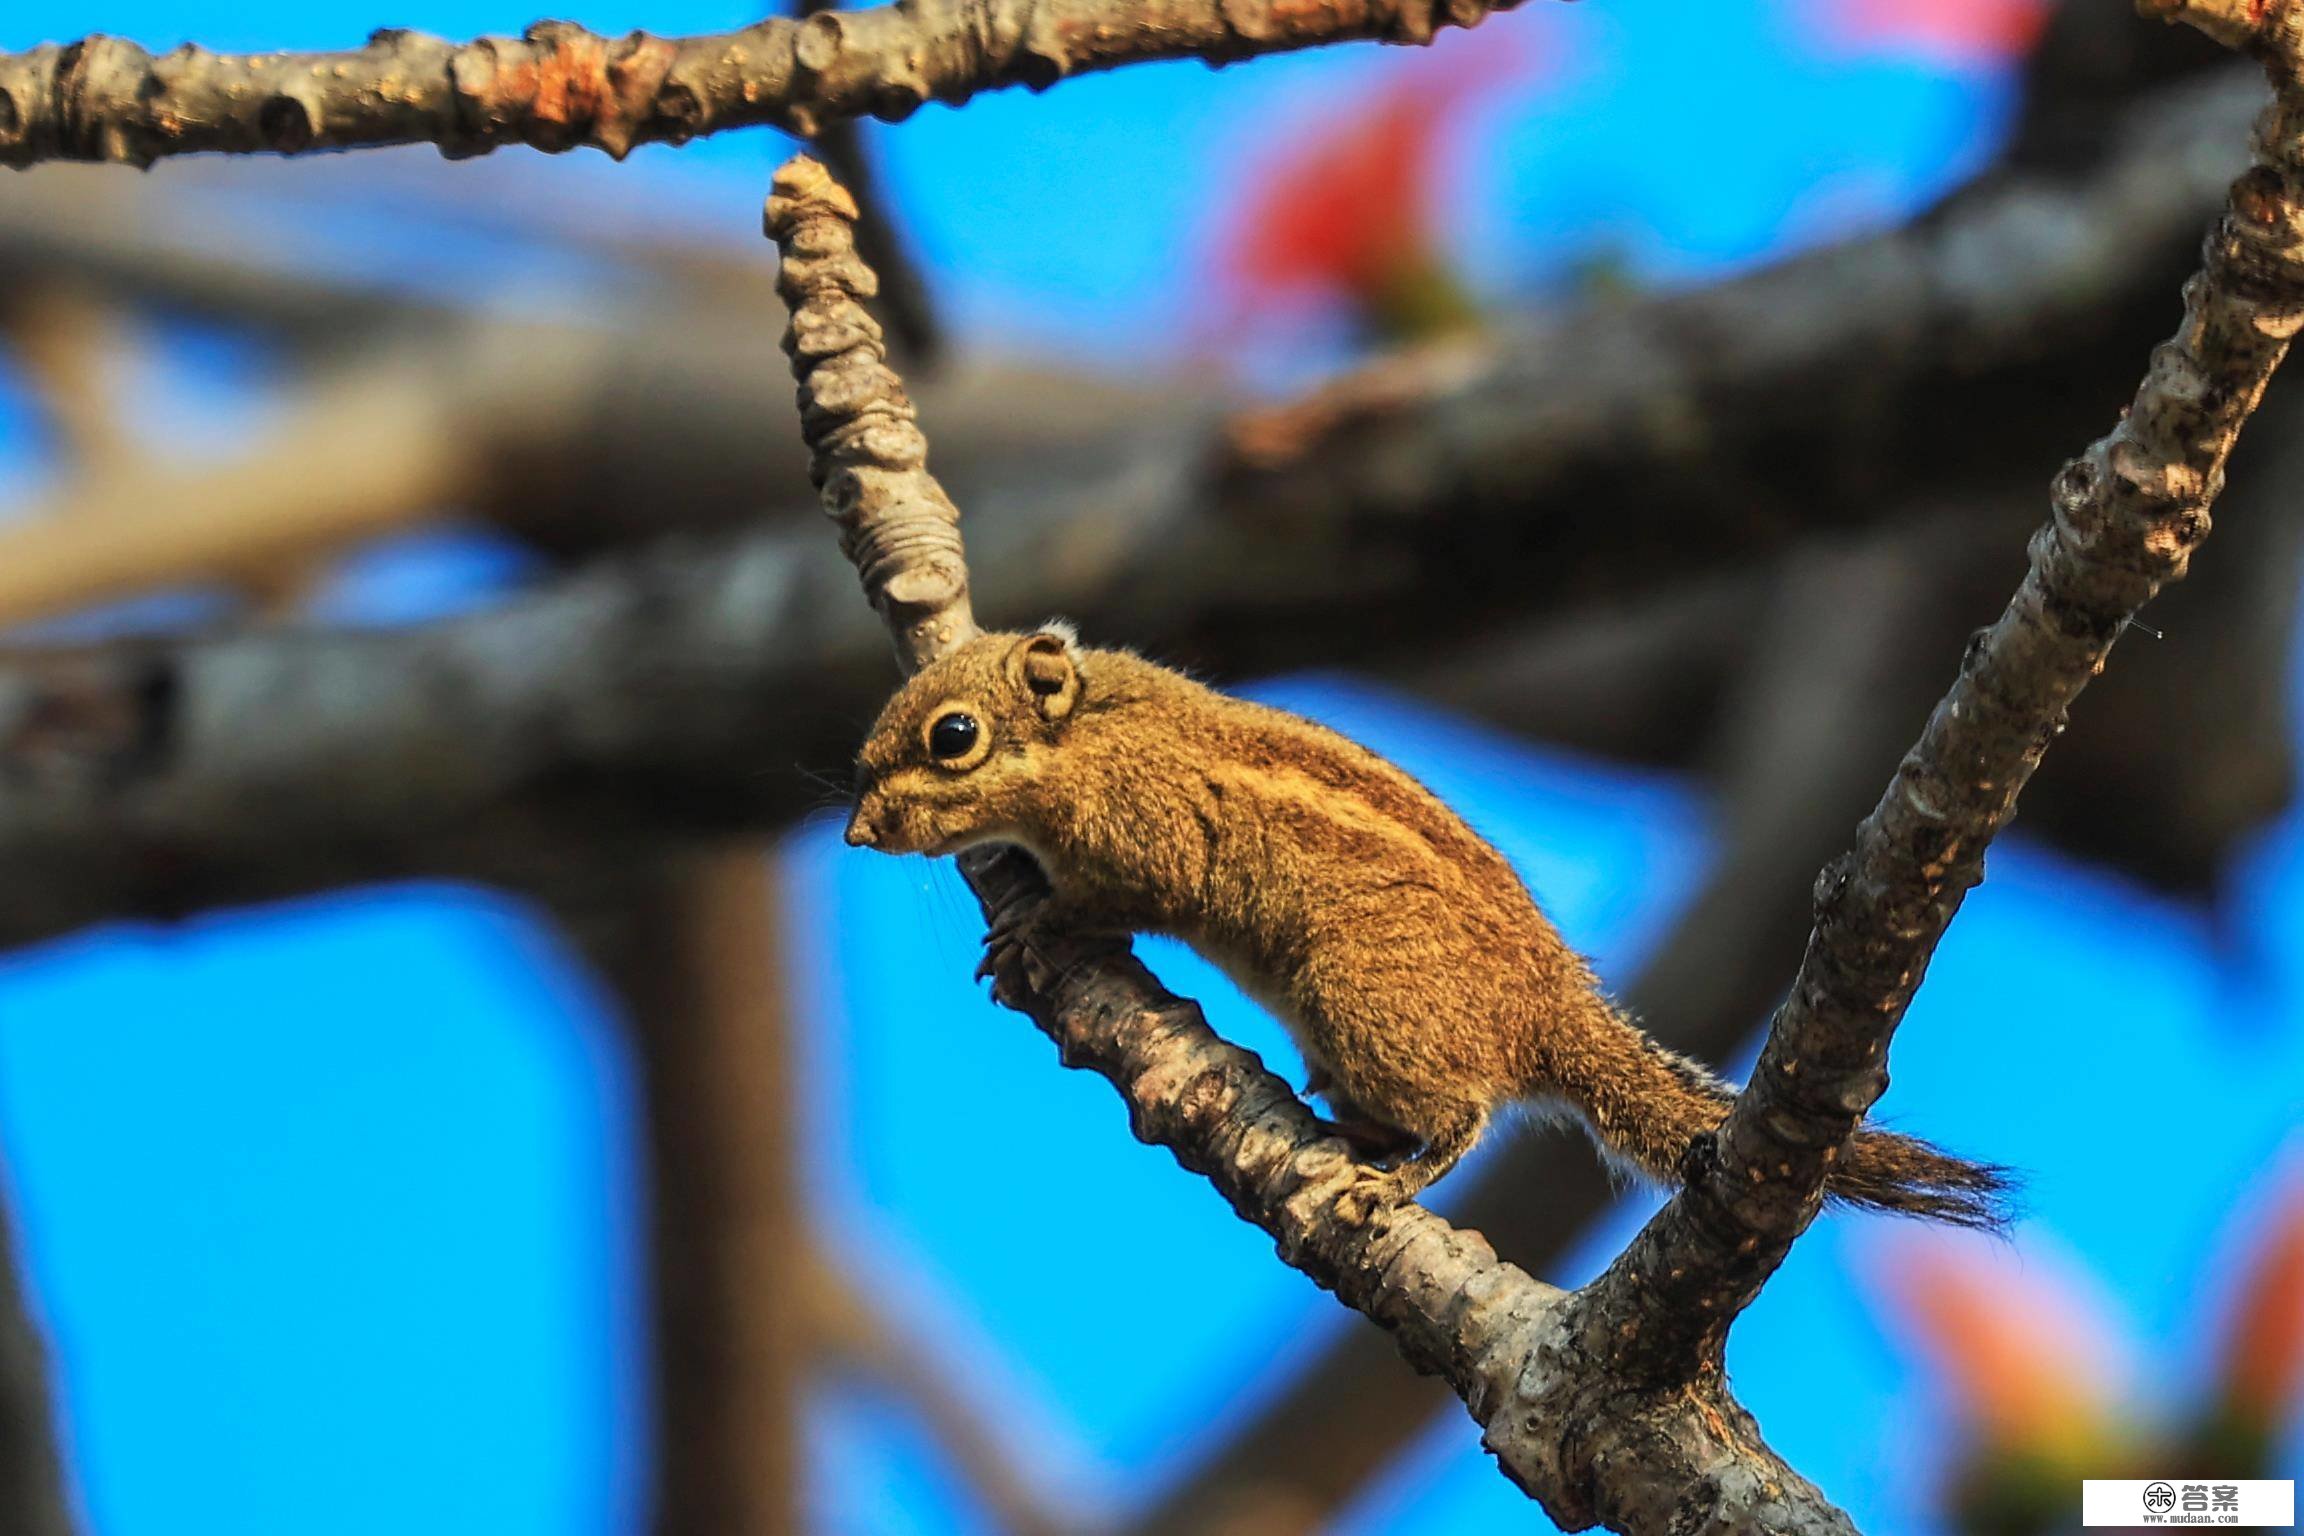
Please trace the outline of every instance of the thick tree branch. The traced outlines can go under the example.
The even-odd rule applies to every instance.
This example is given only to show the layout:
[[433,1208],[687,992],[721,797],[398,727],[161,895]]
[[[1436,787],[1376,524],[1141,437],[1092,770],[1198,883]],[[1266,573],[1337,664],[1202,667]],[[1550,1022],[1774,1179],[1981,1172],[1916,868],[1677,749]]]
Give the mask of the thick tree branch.
[[1469,26],[1519,0],[1335,0],[1317,7],[1253,0],[904,0],[870,9],[766,20],[732,32],[669,40],[638,31],[613,39],[568,22],[539,21],[518,38],[486,37],[460,46],[413,31],[379,30],[363,48],[334,53],[217,54],[189,44],[161,56],[104,34],[0,57],[0,164],[20,167],[48,160],[100,160],[145,165],[162,156],[206,151],[293,153],[430,142],[452,157],[517,143],[555,152],[589,144],[619,158],[640,142],[684,142],[723,129],[768,124],[806,137],[833,120],[868,115],[899,121],[930,99],[951,103],[1010,85],[1042,90],[1069,76],[1155,60],[1196,57],[1216,64],[1359,38],[1422,44],[1444,25]]
[[[1707,566],[1746,565],[1812,524],[1796,504],[1717,506],[1717,465],[1774,454],[1848,505],[1906,517],[1906,497],[1858,493],[1806,433],[1854,431],[1831,409],[1805,411],[1789,437],[1736,402],[1800,399],[1847,407],[1857,361],[1883,349],[1939,362],[1879,404],[1883,420],[1927,424],[1955,406],[2045,431],[2093,360],[2060,325],[2131,305],[2152,249],[2193,212],[2217,134],[2233,135],[2247,114],[2227,82],[2157,98],[2099,170],[2080,181],[2006,185],[1932,222],[1721,288],[1577,320],[1515,348],[1528,367],[1488,367],[1475,412],[1451,413],[1445,388],[1335,441],[1352,474],[1332,477],[1325,460],[1210,482],[1206,410],[1043,376],[954,377],[929,398],[952,432],[938,458],[992,554],[977,578],[1008,613],[1062,612],[1233,676],[1309,661],[1383,666],[1385,635],[1355,617],[1382,602],[1425,653],[1478,625],[1482,677],[1496,673],[1496,615],[1604,602]],[[0,852],[19,875],[0,896],[0,942],[19,942],[111,916],[151,916],[410,873],[469,872],[509,806],[615,793],[622,811],[731,832],[776,825],[805,807],[791,780],[747,765],[843,758],[841,727],[872,696],[869,629],[818,586],[825,556],[805,537],[760,530],[737,550],[671,550],[558,582],[496,611],[410,634],[212,636],[85,658],[31,658],[0,682]],[[639,327],[617,339],[483,327],[409,369],[461,435],[463,503],[524,528],[758,515],[759,486],[796,482],[794,458],[758,422],[784,407],[724,323]],[[155,232],[131,222],[104,232],[111,194],[67,172],[70,204],[32,232],[0,215],[0,265],[62,261],[244,319],[278,281],[194,267],[191,289],[151,288]],[[1676,367],[1596,421],[1579,413],[1582,359],[1657,355],[1677,316],[1696,335],[1772,337],[1807,361],[1786,375],[1755,354],[1721,366],[1690,408]],[[1875,330],[1863,273],[1902,271],[1913,291],[1982,292],[1986,274],[2003,283],[1992,327]],[[1948,499],[1979,475],[1929,431],[1926,454],[1888,457],[1899,491]],[[217,496],[266,500],[313,478],[258,459],[199,481]],[[1618,453],[1610,422],[1693,421],[1710,452],[1672,457],[1635,430]],[[2034,447],[1985,453],[1993,492]],[[1597,501],[1641,508],[1637,518],[1550,515]],[[289,319],[316,328],[332,299],[304,296]],[[372,441],[333,465],[371,463]],[[1488,499],[1452,494],[1473,476]]]
[[[1516,608],[1616,597],[1641,585],[1747,561],[1791,537],[1901,514],[1914,495],[1955,502],[2067,416],[2082,434],[2103,406],[2069,384],[2092,364],[2126,369],[2133,354],[2120,315],[2149,313],[2190,264],[2185,248],[2242,159],[2235,146],[2262,88],[2240,71],[2174,85],[2114,125],[2099,125],[2103,157],[2082,177],[2013,172],[1985,179],[1905,227],[1800,256],[1721,285],[1580,311],[1467,343],[1383,358],[1299,403],[1242,418],[1217,462],[1216,481],[1234,515],[1296,529],[1353,529],[1364,546],[1387,540],[1407,555],[1477,536],[1490,577],[1459,567],[1448,598],[1476,614],[1494,585],[1510,585]],[[1308,626],[1315,651],[1357,619]],[[1637,519],[1589,517],[1594,503],[1639,507]],[[1940,424],[1956,415],[1965,430],[1949,439]]]
[[[871,618],[849,601],[836,557],[808,532],[764,528],[740,543],[676,544],[553,579],[496,607],[409,631],[287,630],[175,638],[68,655],[23,650],[0,660],[0,860],[19,875],[0,889],[0,944],[24,942],[109,918],[149,918],[402,876],[500,876],[510,827],[613,807],[614,821],[649,835],[747,836],[789,824],[818,798],[796,766],[838,772],[884,686]],[[2175,839],[2197,866],[2212,829],[2222,846],[2276,803],[2287,779],[2259,724],[2282,696],[2286,635],[2264,593],[2286,597],[2287,541],[2256,539],[2287,514],[2272,472],[2242,482],[2252,507],[2231,533],[2251,551],[2180,589],[2182,642],[2135,656],[2028,801],[2032,818],[2060,805],[2068,841],[2100,856]],[[1585,611],[1397,659],[1370,626],[1338,640],[1327,660],[1394,675],[1442,703],[1575,746],[1691,765],[1730,679],[1745,669],[1766,605],[1758,572],[1603,615]],[[1178,527],[1127,504],[1097,507],[1050,496],[970,519],[983,601],[1004,614],[1071,614],[1092,628],[1243,677],[1290,653],[1299,613],[1343,573],[1324,559],[1262,568],[1260,532],[1219,518]],[[2004,595],[2012,551],[1993,539],[1999,513],[1978,513],[1953,579],[1930,578],[1932,600],[1954,615]],[[1733,1027],[1759,1017],[1787,976],[1804,920],[1777,970]],[[2180,662],[2194,645],[2215,647],[2219,670],[2202,680]],[[1265,569],[1268,603],[1240,596],[1233,572]],[[2177,754],[2156,741],[2169,720],[2183,721],[2195,751]],[[1679,991],[1644,1008],[1658,1028],[1676,1029]],[[1905,719],[1920,718],[1934,692],[1897,687]],[[1873,796],[1838,814],[1850,825]]]
[[[737,655],[766,638],[799,642],[767,651],[782,678],[818,677],[817,656],[853,654],[840,647],[818,648],[849,626],[796,625],[774,603],[794,590],[785,578],[762,575],[783,568],[772,560],[718,573],[717,582],[670,562],[652,567],[653,580],[597,577],[531,605],[492,618],[494,641],[479,643],[480,625],[424,638],[437,670],[404,678],[410,652],[371,647],[365,660],[387,705],[395,698],[420,708],[428,698],[458,708],[462,683],[504,689],[522,705],[511,718],[546,725],[543,744],[497,752],[496,733],[514,734],[504,719],[481,707],[470,718],[491,724],[473,733],[474,772],[440,774],[444,758],[419,745],[409,761],[433,765],[415,779],[345,796],[320,825],[356,825],[362,834],[337,850],[371,877],[390,868],[373,861],[373,849],[390,839],[393,816],[434,816],[448,803],[474,811],[541,783],[562,783],[573,762],[578,780],[621,762],[630,771],[661,774],[657,784],[678,783],[684,768],[709,772],[705,759],[751,750],[791,754],[789,696],[756,692],[759,661],[706,666],[709,657],[731,654],[719,641],[733,638]],[[144,802],[126,821],[132,831],[155,806],[166,809],[169,796],[134,783],[144,748],[173,742],[177,728],[204,730],[213,745],[250,720],[299,713],[255,706],[265,691],[221,695],[209,695],[198,710],[177,710],[189,697],[136,682],[151,673],[123,665],[123,687],[93,697],[49,689],[29,697],[16,744],[32,780],[53,793],[48,812],[63,808],[66,820],[82,819],[118,776],[127,778]],[[667,751],[643,743],[646,732],[602,716],[594,704],[603,696],[648,692],[676,699],[683,689],[697,690],[691,700],[752,696],[717,733],[691,737]],[[243,743],[224,757],[233,767],[223,778],[241,794],[268,798],[308,770]],[[356,645],[325,650],[320,668],[303,679],[315,698],[366,697],[365,688],[342,694],[333,685],[355,674],[340,670]],[[142,843],[124,839],[132,861],[164,880],[177,852],[165,837]],[[361,760],[351,738],[362,721],[322,719],[342,754],[333,760],[357,779]],[[571,655],[589,656],[592,675],[578,680],[554,669]],[[539,642],[553,665],[517,663],[513,652]],[[266,840],[298,841],[293,828],[274,823]],[[133,707],[116,711],[102,700],[128,699]],[[441,786],[432,779],[445,780],[446,800],[427,799]],[[148,715],[139,711],[146,698],[162,701]],[[91,742],[118,750],[81,751]],[[776,710],[763,709],[760,698],[776,700]],[[98,708],[75,708],[75,697]]]
[[[1487,1297],[1503,1294],[1526,1308],[1501,1327],[1505,1342],[1498,1346],[1498,1329],[1478,1319],[1459,1330],[1454,1316],[1439,1336],[1478,1355],[1471,1361],[1440,1361],[1460,1392],[1495,1391],[1495,1349],[1533,1349],[1527,1369],[1517,1371],[1510,1388],[1541,1410],[1597,1414],[1591,1436],[1568,1446],[1529,1446],[1530,1424],[1486,1417],[1492,1440],[1517,1475],[1527,1472],[1567,1516],[1591,1511],[1611,1520],[1639,1520],[1644,1490],[1580,1481],[1584,1455],[1614,1451],[1706,1460],[1705,1430],[1691,1430],[1652,1399],[1589,1367],[1581,1325],[1593,1322],[1575,1305],[1525,1280],[1501,1280],[1498,1268],[1474,1255],[1443,1253],[1424,1243],[1401,1247],[1406,1267],[1372,1282],[1359,1270],[1335,1280],[1345,1297],[1369,1297],[1372,1308],[1402,1310],[1398,1299],[1387,1300],[1387,1287],[1404,1276],[1430,1285],[1468,1278]],[[1120,1081],[1146,1127],[1180,1147],[1180,1158],[1210,1160],[1214,1180],[1253,1218],[1279,1237],[1285,1254],[1298,1224],[1306,1231],[1296,1254],[1318,1273],[1328,1264],[1355,1265],[1348,1234],[1334,1233],[1334,1202],[1314,1196],[1311,1215],[1277,1211],[1259,1197],[1254,1170],[1226,1151],[1209,1151],[1238,1130],[1222,1116],[1228,1110],[1257,1111],[1253,1095],[1270,1091],[1270,1077],[1259,1082],[1252,1056],[1240,1065],[1220,1055],[1188,1061],[1177,1047],[1191,1028],[1188,1005],[1166,998],[1148,978],[1130,982],[1126,967],[1093,963],[1082,972],[1061,972],[1001,981],[1010,995],[1036,994],[1048,1013],[1043,1024],[1061,1039],[1083,1033],[1077,1054]],[[1763,1476],[1772,1476],[1748,1424],[1732,1406],[1704,1405],[1713,1414],[1715,1451],[1740,1454],[1714,1486],[1714,1497],[1752,1501],[1714,1507],[1713,1519],[1745,1529],[1830,1529],[1832,1514],[1808,1503],[1810,1492],[1794,1478],[1776,1491],[1776,1502],[1763,1490],[1743,1487],[1757,1461]],[[886,605],[909,646],[933,640],[936,625],[909,610],[945,611],[937,602],[906,598]],[[1435,1336],[1428,1297],[1414,1297],[1398,1318],[1412,1351]],[[87,717],[42,716],[31,722],[67,739],[90,724]],[[1058,997],[1070,981],[1107,988],[1093,995]],[[1216,1075],[1240,1074],[1240,1095],[1222,1096]],[[1163,1077],[1179,1065],[1192,1071],[1180,1090]],[[1298,1150],[1321,1156],[1318,1147],[1297,1139],[1285,1149],[1293,1162]],[[1218,1093],[1214,1119],[1198,1119],[1208,1105],[1202,1089]],[[126,759],[146,744],[129,731]],[[1390,1231],[1358,1235],[1372,1244]],[[1420,1214],[1403,1214],[1400,1221],[1429,1221]],[[1135,1012],[1116,1021],[1111,1009]],[[954,584],[947,573],[938,579],[947,590]],[[29,736],[35,746],[44,740],[37,729]],[[1128,1039],[1136,1024],[1143,1039]],[[1766,1515],[1752,1515],[1757,1506],[1768,1506]],[[918,470],[916,465],[893,465],[898,470]],[[1137,990],[1112,990],[1124,982]],[[1305,1186],[1289,1184],[1301,1196]]]
[[[1411,1204],[1367,1215],[1359,1193],[1369,1174],[1256,1057],[1215,1037],[1194,1005],[1165,993],[1121,943],[1046,933],[1002,951],[993,995],[1034,1019],[1073,1064],[1106,1076],[1129,1104],[1134,1132],[1211,1181],[1240,1215],[1275,1237],[1281,1257],[1387,1328],[1413,1363],[1446,1377],[1471,1410],[1508,1475],[1572,1527],[1603,1520],[1625,1530],[1845,1533],[1847,1519],[1766,1447],[1749,1417],[1714,1380],[1664,1394],[1635,1395],[1592,1366],[1601,1357],[1588,1342],[1558,1332],[1567,1298],[1496,1258],[1486,1242]],[[784,258],[779,286],[794,309],[787,335],[818,486],[908,672],[955,648],[976,634],[951,506],[924,471],[925,448],[862,300],[873,285],[852,244],[855,205],[815,162],[800,158],[779,171],[766,220]],[[960,861],[991,922],[1009,932],[1035,932],[1023,919],[1047,893],[1037,869],[1018,851],[977,850]]]
[[0,627],[157,589],[222,581],[267,590],[309,573],[309,562],[351,543],[432,518],[478,478],[474,436],[454,412],[454,396],[426,386],[408,370],[387,363],[315,384],[295,412],[250,453],[211,464],[185,465],[117,452],[92,472],[26,509],[23,522],[0,532]]
[[2180,579],[2208,527],[2230,450],[2304,319],[2304,80],[2299,80],[2296,0],[2150,0],[2156,11],[2264,56],[2276,99],[2259,126],[2257,163],[2238,180],[2186,294],[2184,324],[2159,350],[2120,425],[2064,468],[2053,485],[2051,521],[2032,539],[2030,573],[1998,622],[1973,638],[1956,679],[1847,853],[1819,876],[1809,949],[1750,1083],[1717,1138],[1691,1159],[1687,1186],[1571,1307],[1572,1327],[1636,1379],[1675,1380],[1706,1359],[1819,1209],[1828,1169],[1858,1122],[1887,1087],[1887,1046],[1964,894],[1982,879],[1985,847],[2013,816],[2017,797],[2129,620],[2164,584]]

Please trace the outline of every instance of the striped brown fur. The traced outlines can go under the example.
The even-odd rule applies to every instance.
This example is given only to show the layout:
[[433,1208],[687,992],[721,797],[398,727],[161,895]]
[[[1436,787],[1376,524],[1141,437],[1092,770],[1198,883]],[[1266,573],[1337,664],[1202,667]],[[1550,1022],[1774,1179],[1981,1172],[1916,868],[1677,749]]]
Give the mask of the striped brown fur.
[[[1505,858],[1412,776],[1343,736],[1289,713],[1232,697],[1125,651],[1081,648],[1064,628],[984,636],[921,671],[890,701],[863,748],[849,841],[891,852],[950,853],[980,843],[1019,843],[1046,869],[1064,924],[1090,930],[1174,935],[1210,958],[1289,1027],[1344,1133],[1370,1154],[1392,1160],[1386,1195],[1406,1199],[1442,1175],[1474,1145],[1497,1108],[1521,1099],[1560,1100],[1575,1109],[1605,1149],[1658,1181],[1672,1182],[1692,1145],[1725,1117],[1734,1092],[1699,1066],[1660,1047],[1605,997],[1587,963],[1566,944]],[[1866,1127],[1841,1154],[1828,1193],[1856,1204],[1972,1224],[1994,1221],[2002,1176],[1908,1138]],[[939,759],[931,739],[948,748],[966,732],[940,722],[956,714],[976,723],[968,752]]]

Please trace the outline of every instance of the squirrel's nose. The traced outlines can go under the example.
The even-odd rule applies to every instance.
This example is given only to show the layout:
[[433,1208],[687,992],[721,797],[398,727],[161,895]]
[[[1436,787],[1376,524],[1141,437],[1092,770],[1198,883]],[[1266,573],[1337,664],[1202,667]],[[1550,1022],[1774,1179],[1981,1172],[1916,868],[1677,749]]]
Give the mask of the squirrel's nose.
[[845,832],[845,841],[852,847],[875,847],[879,834],[867,818],[863,809],[859,807],[852,815]]

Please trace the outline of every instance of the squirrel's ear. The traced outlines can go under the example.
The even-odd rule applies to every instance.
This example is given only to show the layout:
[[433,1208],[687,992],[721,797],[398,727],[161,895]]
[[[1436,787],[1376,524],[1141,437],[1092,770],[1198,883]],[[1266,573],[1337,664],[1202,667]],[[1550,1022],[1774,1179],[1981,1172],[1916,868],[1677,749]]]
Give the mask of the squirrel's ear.
[[1067,717],[1077,703],[1080,687],[1071,634],[1049,628],[1019,640],[1008,653],[1007,668],[1012,679],[1030,696],[1035,707],[1044,718],[1054,721]]

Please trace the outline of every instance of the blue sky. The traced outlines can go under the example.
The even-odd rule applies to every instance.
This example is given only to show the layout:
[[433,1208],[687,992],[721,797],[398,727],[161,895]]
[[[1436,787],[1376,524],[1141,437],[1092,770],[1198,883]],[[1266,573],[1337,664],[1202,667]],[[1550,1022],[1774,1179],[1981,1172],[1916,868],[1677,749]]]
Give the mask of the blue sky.
[[[646,1468],[630,1428],[644,1415],[628,1061],[597,995],[520,908],[482,892],[413,886],[72,940],[0,961],[0,1127],[32,1277],[55,1338],[79,1487],[104,1536],[430,1530],[573,1536],[627,1530]],[[1147,1499],[1347,1320],[1167,1157],[1133,1144],[1114,1096],[971,986],[975,931],[950,871],[848,850],[814,826],[782,852],[803,1010],[810,1179],[825,1226],[987,1395],[1049,1485],[1094,1510]],[[2241,920],[2264,964],[2244,977],[2219,971],[2198,916],[2014,842],[1957,925],[1899,1042],[1893,1117],[1946,1143],[2032,1172],[2022,1262],[2089,1274],[2168,1394],[2198,1358],[2194,1291],[2230,1247],[2234,1203],[2303,1145],[2304,827],[2289,822],[2250,857]],[[1592,0],[1496,20],[1550,60],[1546,86],[1466,124],[1456,253],[1492,299],[1546,294],[1597,259],[1657,283],[1688,283],[1903,213],[1988,155],[2005,111],[2005,82],[1908,59],[1819,56],[1783,8]],[[926,112],[880,135],[891,177],[954,325],[975,345],[1064,349],[1158,367],[1197,313],[1217,190],[1399,55],[1362,47],[1226,70],[1156,67]],[[1627,976],[1702,871],[1708,812],[1689,786],[1537,752],[1336,676],[1275,683],[1267,696],[1331,719],[1422,773],[1512,855],[1580,947]],[[1944,1412],[1861,1283],[1884,1226],[1838,1218],[1812,1234],[1736,1336],[1731,1367],[1773,1439],[1871,1529],[1918,1531]],[[378,15],[343,3],[20,0],[0,16],[0,48],[107,29],[155,46],[336,47],[385,22],[460,34],[518,30],[529,11],[437,0]],[[984,1529],[916,1428],[869,1399],[829,1396],[815,1423],[825,1529],[873,1535]],[[525,242],[399,230],[353,206],[315,214],[296,249],[388,279],[545,305],[583,300],[586,274]],[[758,196],[785,140],[749,133],[677,151],[487,167],[569,200],[645,185],[664,218],[756,247]],[[1529,1516],[1452,1416],[1353,1511],[1352,1532],[1446,1533]],[[386,623],[483,597],[520,573],[495,545],[436,535],[367,552],[335,587],[330,612]],[[154,432],[190,451],[216,451],[271,401],[266,359],[224,337],[177,332],[156,366]],[[1162,946],[1155,966],[1230,1035],[1288,1061],[1278,1031],[1191,957]],[[598,27],[684,31],[740,24],[742,9],[692,1],[573,12]],[[0,488],[41,472],[21,397],[0,377]],[[1578,1279],[1620,1242],[1647,1207],[1635,1199],[1555,1278]],[[1006,1105],[951,1144],[951,1102]],[[1700,134],[1702,162],[1658,149]]]

